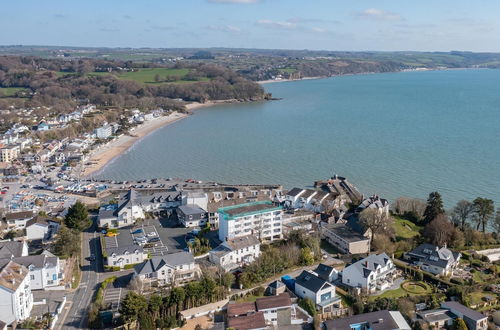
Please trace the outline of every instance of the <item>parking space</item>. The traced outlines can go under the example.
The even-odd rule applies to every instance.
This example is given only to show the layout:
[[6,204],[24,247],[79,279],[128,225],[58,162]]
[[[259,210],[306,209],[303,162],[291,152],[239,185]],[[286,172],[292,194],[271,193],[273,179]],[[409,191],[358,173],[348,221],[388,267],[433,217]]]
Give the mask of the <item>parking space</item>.
[[[171,253],[182,251],[187,248],[186,238],[186,234],[192,231],[192,228],[185,228],[178,225],[176,220],[172,218],[163,218],[159,219],[148,219],[133,227],[119,229],[119,234],[114,237],[106,237],[106,246],[111,247],[128,246],[136,244],[143,246],[145,250],[152,256],[159,256]],[[206,235],[212,247],[216,247],[219,243],[216,232],[211,232]]]
[[107,307],[109,305],[112,310],[114,311],[118,311],[120,307],[120,301],[124,298],[128,291],[126,288],[120,288],[122,287],[116,288],[111,287],[106,289],[104,293],[104,303]]

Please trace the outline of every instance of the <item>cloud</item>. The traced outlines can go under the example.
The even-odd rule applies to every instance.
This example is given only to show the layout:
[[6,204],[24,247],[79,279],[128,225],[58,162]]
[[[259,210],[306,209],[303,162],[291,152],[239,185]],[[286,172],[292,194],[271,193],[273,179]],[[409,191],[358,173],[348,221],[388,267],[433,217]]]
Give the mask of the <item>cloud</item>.
[[209,2],[214,3],[218,3],[235,4],[252,4],[260,2],[260,0],[208,0]]
[[298,17],[295,17],[288,19],[287,22],[294,23],[328,23],[337,24],[341,23],[340,21],[327,19],[315,18],[308,18]]
[[374,8],[370,8],[363,11],[355,13],[355,16],[362,19],[366,19],[382,21],[400,21],[404,20],[402,16],[398,14],[383,10]]
[[61,19],[62,18],[66,18],[66,15],[62,14],[55,14],[53,15],[55,19],[56,18]]
[[241,32],[241,29],[238,27],[230,25],[208,25],[210,26],[205,26],[206,29],[214,31],[228,32],[233,33],[237,33]]
[[291,22],[289,20],[285,21],[277,21],[265,19],[261,19],[256,22],[256,24],[265,28],[277,30],[286,30],[302,32],[309,33],[331,33],[333,32],[325,28],[317,27],[311,27],[302,25],[297,23]]
[[123,18],[126,19],[130,20],[134,18],[130,15],[123,15]]
[[286,21],[277,21],[265,19],[261,19],[256,22],[256,24],[267,28],[280,29],[289,29],[287,30],[294,29],[295,29],[299,26],[295,23],[294,23]]

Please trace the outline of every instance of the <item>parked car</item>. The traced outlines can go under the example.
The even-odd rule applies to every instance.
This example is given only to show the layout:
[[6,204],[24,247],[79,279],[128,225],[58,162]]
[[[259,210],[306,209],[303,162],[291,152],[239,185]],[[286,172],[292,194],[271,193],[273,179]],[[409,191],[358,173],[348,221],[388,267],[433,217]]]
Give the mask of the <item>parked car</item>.
[[143,233],[143,229],[139,229],[141,228],[135,230],[131,233],[134,234],[138,234]]
[[153,237],[157,236],[156,232],[151,232],[146,235],[149,237]]
[[154,238],[150,238],[148,241],[148,243],[159,242],[160,240],[160,238],[158,237],[152,237]]

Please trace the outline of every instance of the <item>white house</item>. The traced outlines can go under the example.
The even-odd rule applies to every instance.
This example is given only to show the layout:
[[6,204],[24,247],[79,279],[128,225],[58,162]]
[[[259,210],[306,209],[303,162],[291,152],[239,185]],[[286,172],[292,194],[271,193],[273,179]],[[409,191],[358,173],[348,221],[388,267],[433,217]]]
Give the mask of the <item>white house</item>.
[[141,263],[148,258],[147,252],[143,250],[143,248],[137,245],[130,245],[132,246],[116,247],[111,248],[106,246],[106,265],[112,267],[118,267],[123,268],[127,265],[132,265]]
[[0,319],[7,324],[11,324],[15,321],[21,321],[27,319],[30,315],[33,305],[33,297],[31,291],[30,278],[29,273],[27,268],[13,261],[6,261],[1,268],[0,273]]
[[31,211],[25,211],[21,212],[9,213],[5,215],[5,221],[7,225],[8,230],[15,230],[24,229],[26,226],[27,222],[33,218],[33,212]]
[[404,254],[404,259],[423,270],[436,275],[446,276],[452,274],[454,269],[458,266],[461,255],[459,252],[455,252],[448,249],[445,246],[441,248],[431,244],[425,243],[420,245],[413,250]]
[[283,210],[281,206],[276,206],[270,201],[261,201],[259,202],[253,202],[220,208],[219,211],[219,239],[223,242],[231,238],[245,236],[250,234],[254,234],[262,241],[273,241],[283,239],[282,224]]
[[36,218],[29,220],[26,225],[26,240],[38,240],[40,239],[46,241],[51,240],[57,232],[60,226],[59,222],[49,219],[44,219],[40,217],[36,217]]
[[332,282],[338,279],[339,275],[337,269],[334,268],[334,267],[323,264],[319,264],[315,270],[314,271],[320,278],[328,282]]
[[255,261],[260,255],[260,242],[255,236],[251,235],[239,237],[229,239],[218,246],[209,253],[209,260],[222,268],[226,271],[230,271],[251,263]]
[[322,313],[330,312],[337,308],[341,308],[341,298],[336,294],[334,285],[322,279],[314,272],[304,270],[295,280],[295,289],[294,291],[297,296],[301,298],[309,298],[315,303],[318,310]]
[[188,204],[186,205],[182,205],[177,208],[177,214],[179,222],[185,227],[204,227],[208,220],[207,211],[195,204]]
[[30,280],[32,290],[41,290],[46,288],[59,286],[63,278],[63,274],[61,271],[59,258],[53,255],[49,251],[44,251],[44,254],[14,258],[13,261],[25,267],[29,270]]
[[385,252],[377,255],[373,254],[350,265],[344,268],[342,272],[342,283],[351,287],[362,288],[366,293],[371,293],[388,288],[392,285],[396,274],[396,269],[390,257]]
[[357,207],[356,212],[361,212],[366,209],[375,209],[384,214],[389,215],[389,204],[388,200],[380,198],[378,195],[373,195],[363,200],[359,206]]
[[112,126],[111,126],[106,123],[104,125],[96,129],[95,130],[94,132],[97,138],[100,139],[106,139],[110,137],[113,133],[113,129]]
[[177,284],[194,280],[202,273],[199,267],[195,262],[193,255],[191,253],[182,251],[180,252],[160,256],[156,256],[135,266],[135,276],[139,278],[144,283],[153,282],[157,282],[162,285],[173,283]]

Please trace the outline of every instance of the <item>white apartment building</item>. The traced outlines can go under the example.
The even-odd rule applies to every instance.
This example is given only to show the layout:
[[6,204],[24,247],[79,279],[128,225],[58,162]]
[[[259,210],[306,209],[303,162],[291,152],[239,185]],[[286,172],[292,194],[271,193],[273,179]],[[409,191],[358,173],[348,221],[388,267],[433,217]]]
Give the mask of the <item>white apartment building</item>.
[[226,271],[230,271],[251,263],[257,259],[260,255],[260,243],[256,236],[252,235],[245,236],[239,237],[229,239],[218,246],[209,253],[209,260],[215,264],[221,267]]
[[33,305],[33,297],[31,291],[30,278],[29,273],[27,268],[12,261],[7,261],[3,266],[0,271],[0,320],[9,325],[16,321],[21,321],[27,319],[30,315]]
[[396,274],[396,269],[390,257],[385,253],[378,254],[380,255],[373,254],[346,267],[342,272],[342,283],[352,287],[362,288],[365,292],[370,293],[386,289],[392,285]]
[[107,247],[105,250],[107,255],[106,258],[106,264],[107,266],[124,268],[127,265],[131,265],[140,263],[147,259],[148,255],[146,251],[141,247],[137,245],[130,245],[132,246],[116,247],[111,248]]
[[219,239],[224,242],[229,239],[253,234],[261,240],[268,242],[283,239],[282,225],[283,211],[282,206],[276,206],[270,201],[261,201],[259,202],[253,202],[220,208],[219,211]]
[[4,162],[9,163],[13,161],[18,158],[19,152],[19,146],[7,146],[5,147],[0,149],[0,162]]

